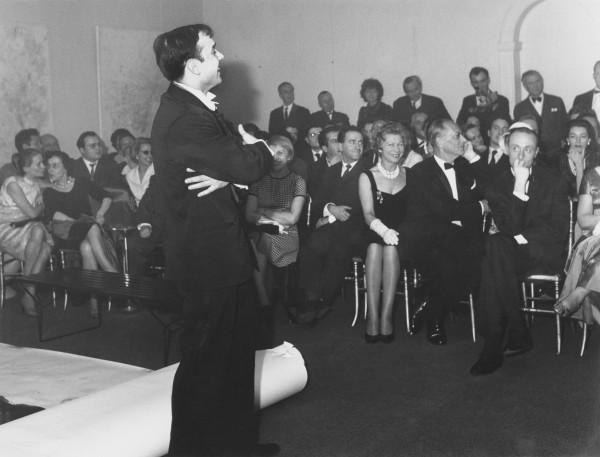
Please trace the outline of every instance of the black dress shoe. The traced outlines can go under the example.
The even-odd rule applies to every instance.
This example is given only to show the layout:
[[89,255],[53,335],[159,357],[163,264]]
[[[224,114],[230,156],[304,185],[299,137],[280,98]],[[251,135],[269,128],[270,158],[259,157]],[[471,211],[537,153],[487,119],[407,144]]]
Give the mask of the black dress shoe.
[[411,317],[410,322],[410,334],[413,335],[417,334],[421,329],[425,321],[425,312],[428,304],[427,300],[423,300]]
[[438,321],[435,321],[428,323],[428,333],[427,338],[430,343],[436,345],[444,345],[447,343],[447,339],[444,328],[442,323]]
[[487,375],[492,373],[502,366],[503,360],[502,355],[481,355],[475,364],[471,367],[470,372],[471,375],[476,376]]
[[509,357],[519,355],[529,351],[533,348],[533,344],[530,340],[529,342],[519,345],[511,345],[507,344],[503,351],[503,356]]
[[395,338],[395,335],[393,331],[392,333],[388,334],[381,334],[380,337],[380,341],[384,343],[389,344],[393,342]]
[[371,344],[379,342],[381,339],[381,335],[378,334],[374,335],[368,334],[366,331],[364,334],[364,338],[365,342]]

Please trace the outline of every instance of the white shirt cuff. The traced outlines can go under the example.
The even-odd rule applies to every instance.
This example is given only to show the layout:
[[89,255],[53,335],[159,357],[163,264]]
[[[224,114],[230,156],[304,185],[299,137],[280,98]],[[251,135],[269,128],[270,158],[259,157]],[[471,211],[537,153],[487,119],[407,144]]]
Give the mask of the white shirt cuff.
[[527,239],[522,235],[520,234],[518,234],[513,237],[515,240],[519,245],[523,245],[528,243]]
[[470,164],[472,164],[476,162],[480,159],[480,156],[476,153],[474,151],[470,151],[467,153],[465,153],[464,158],[467,159]]
[[329,205],[333,205],[335,203],[330,202],[325,205],[323,209],[323,216],[328,218],[328,222],[331,223],[335,222],[336,220],[335,216],[334,216],[329,212],[328,207]]
[[525,194],[520,192],[514,191],[513,194],[514,195],[521,200],[525,202],[526,202],[529,200],[529,196]]

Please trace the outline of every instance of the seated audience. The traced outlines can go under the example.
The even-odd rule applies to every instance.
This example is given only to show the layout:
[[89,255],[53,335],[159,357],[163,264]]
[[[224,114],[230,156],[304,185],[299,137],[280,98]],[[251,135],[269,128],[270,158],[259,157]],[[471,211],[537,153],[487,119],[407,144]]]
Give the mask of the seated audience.
[[393,124],[395,128],[399,131],[402,138],[403,148],[404,151],[401,159],[400,164],[402,167],[411,168],[415,165],[423,160],[423,156],[417,152],[412,149],[413,142],[414,143],[412,134],[404,125],[398,122],[394,122]]
[[[105,221],[105,215],[112,203],[109,194],[89,179],[73,177],[70,170],[71,162],[67,154],[60,151],[52,151],[46,159],[48,175],[51,185],[44,189],[43,196],[46,207],[45,217],[49,221],[52,233],[56,239],[59,247],[79,250],[82,257],[82,264],[84,269],[95,270],[100,269],[110,272],[117,272],[118,264],[113,246],[102,227]],[[92,296],[90,300],[90,311],[93,316],[98,316],[98,304],[96,296]],[[90,197],[101,202],[98,211],[93,215],[90,203]]]
[[415,140],[413,143],[413,147],[414,151],[421,155],[423,158],[431,156],[430,152],[428,150],[426,142],[426,128],[429,121],[428,114],[418,111],[411,115],[410,124],[411,132]]
[[359,178],[359,197],[365,222],[371,231],[367,234],[366,274],[368,302],[366,327],[364,337],[367,343],[383,342],[390,343],[394,340],[393,312],[397,283],[400,271],[400,264],[397,246],[399,240],[397,230],[404,217],[406,201],[406,169],[400,165],[410,149],[410,141],[406,143],[401,131],[401,123],[390,122],[379,130],[377,139],[378,147],[378,158],[377,165],[361,174]]
[[598,144],[600,144],[600,123],[596,114],[594,110],[586,111],[581,112],[578,118],[585,120],[592,126],[594,135]]
[[548,94],[544,92],[544,81],[540,73],[535,70],[530,70],[523,73],[521,81],[528,94],[527,98],[516,105],[514,109],[514,116],[515,120],[520,119],[523,115],[528,114],[535,116],[540,127],[540,150],[546,152],[546,157],[538,157],[544,159],[547,163],[556,165],[559,159],[561,147],[561,143],[566,133],[566,124],[568,120],[565,105],[560,97]]
[[40,136],[41,149],[44,154],[48,153],[50,151],[55,151],[60,150],[60,146],[57,138],[53,134],[47,133]]
[[[38,273],[44,269],[49,258],[53,242],[51,237],[40,220],[44,209],[41,191],[38,181],[44,177],[44,167],[42,153],[35,149],[23,149],[16,155],[17,175],[7,177],[0,189],[0,250],[14,258],[24,262],[23,271],[25,275]],[[31,317],[38,315],[33,297],[36,289],[33,285],[28,284],[24,286],[25,292],[22,297],[21,302],[23,312]]]
[[600,152],[591,126],[585,119],[577,119],[568,122],[567,127],[566,145],[559,159],[559,170],[566,181],[568,186],[568,192],[571,198],[576,199],[580,190],[584,174],[588,170],[597,167],[600,163]]
[[130,190],[134,197],[136,206],[138,206],[149,184],[151,176],[155,174],[151,146],[151,142],[150,138],[140,137],[135,140],[133,147],[137,165],[127,173],[126,178]]
[[284,105],[271,111],[269,119],[268,132],[271,134],[280,134],[286,131],[295,138],[293,140],[294,143],[305,136],[308,125],[310,121],[310,113],[308,109],[294,103],[295,100],[294,87],[290,82],[282,82],[278,87],[278,93]]
[[81,156],[80,158],[73,161],[72,177],[76,179],[86,179],[92,181],[100,187],[104,189],[109,189],[118,188],[123,189],[126,184],[121,174],[120,169],[114,160],[108,156],[103,156],[100,144],[100,139],[96,133],[92,131],[86,131],[81,134],[76,143]]
[[368,148],[363,148],[363,153],[361,159],[365,164],[369,168],[375,164],[377,160],[378,154],[377,155],[378,147],[378,139],[379,131],[386,125],[391,121],[388,120],[378,119],[372,123],[370,129],[368,129]]
[[0,167],[0,186],[9,176],[16,176],[18,173],[18,168],[17,163],[18,159],[17,154],[26,149],[30,149],[41,150],[41,141],[38,129],[28,128],[19,131],[15,136],[15,146],[17,153],[12,155],[10,162],[7,163]]
[[342,161],[328,168],[324,174],[320,191],[313,201],[312,210],[313,214],[322,216],[317,222],[314,230],[300,251],[299,267],[300,285],[304,290],[305,295],[297,310],[297,320],[301,323],[310,323],[322,318],[332,309],[332,303],[339,294],[347,268],[353,254],[362,254],[364,222],[358,196],[358,179],[364,167],[361,157],[363,149],[363,134],[358,128],[352,126],[339,131],[338,140],[341,146]]
[[366,104],[359,109],[357,124],[358,129],[363,129],[366,123],[371,123],[377,120],[392,120],[392,107],[382,101],[384,90],[380,81],[374,78],[370,78],[363,81],[360,91],[360,95]]
[[481,134],[479,126],[471,124],[466,126],[462,130],[463,136],[470,142],[472,146],[474,151],[479,155],[483,155],[488,149]]
[[347,115],[341,112],[335,111],[335,103],[332,94],[328,91],[321,91],[318,95],[318,104],[321,109],[311,114],[310,124],[313,125],[319,126],[323,128],[329,125],[333,125],[339,128],[349,126],[349,119]]
[[[254,273],[254,281],[257,289],[259,302],[262,307],[271,307],[271,300],[266,284],[268,264],[281,269],[296,262],[299,246],[298,229],[296,225],[300,217],[306,196],[306,184],[304,179],[290,170],[287,165],[293,160],[294,152],[292,143],[285,136],[275,135],[268,141],[269,146],[273,152],[273,162],[271,171],[260,180],[250,186],[245,212],[246,220],[258,227],[251,239],[256,249],[258,268]],[[282,227],[279,231],[273,222]]]
[[481,132],[485,135],[489,129],[491,124],[491,118],[499,115],[510,120],[509,103],[507,98],[490,89],[490,79],[488,70],[482,67],[473,67],[470,71],[469,76],[471,85],[475,90],[475,94],[464,97],[460,111],[457,117],[457,124],[464,125],[467,118],[472,115],[477,117],[481,124]]
[[478,360],[471,368],[471,375],[485,375],[494,372],[502,365],[504,356],[518,355],[532,348],[531,337],[520,310],[520,293],[519,280],[526,274],[559,272],[564,264],[563,254],[569,231],[569,210],[566,185],[557,173],[534,162],[538,153],[536,132],[527,124],[517,122],[510,127],[507,145],[510,169],[499,175],[488,186],[486,193],[497,232],[486,237],[485,253],[482,262],[479,308],[482,334],[485,340],[483,348]]
[[411,117],[415,112],[425,112],[430,120],[445,118],[450,120],[451,118],[443,102],[440,98],[428,95],[422,93],[422,82],[419,76],[413,75],[405,78],[403,82],[403,88],[405,95],[395,100],[393,104],[393,109],[392,118],[408,127],[410,125]]
[[505,135],[508,130],[509,124],[508,120],[501,116],[492,118],[490,128],[487,133],[489,140],[489,147],[482,155],[482,159],[488,167],[489,174],[491,177],[501,173],[510,168],[508,157],[506,153],[505,142]]
[[447,313],[457,305],[478,282],[479,264],[483,249],[482,214],[487,205],[483,198],[482,187],[482,166],[480,158],[461,134],[459,127],[453,121],[441,119],[430,122],[427,131],[427,142],[432,147],[433,155],[410,169],[407,175],[407,186],[408,194],[407,215],[400,231],[407,253],[423,275],[425,300],[414,313],[411,320],[411,331],[416,334],[425,322],[427,327],[427,340],[433,345],[443,345],[447,343],[444,322]]

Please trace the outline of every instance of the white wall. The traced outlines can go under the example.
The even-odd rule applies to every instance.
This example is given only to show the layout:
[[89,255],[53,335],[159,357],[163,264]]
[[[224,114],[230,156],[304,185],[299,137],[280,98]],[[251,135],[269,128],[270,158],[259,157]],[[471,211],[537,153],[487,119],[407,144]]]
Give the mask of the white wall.
[[591,89],[595,86],[592,76],[594,63],[600,59],[600,0],[548,0],[536,6],[524,20],[521,32],[520,39],[523,44],[521,55],[521,67],[523,71],[534,68],[541,72],[544,77],[546,92],[562,97],[569,110],[576,95]]

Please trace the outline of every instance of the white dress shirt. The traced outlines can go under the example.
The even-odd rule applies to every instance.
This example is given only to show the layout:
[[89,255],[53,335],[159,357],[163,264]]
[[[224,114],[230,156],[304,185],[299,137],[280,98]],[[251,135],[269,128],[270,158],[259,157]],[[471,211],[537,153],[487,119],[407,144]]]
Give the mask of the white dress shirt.
[[155,173],[154,164],[151,164],[141,180],[139,176],[139,169],[137,166],[132,169],[127,173],[126,178],[128,184],[131,191],[135,198],[136,206],[139,206],[139,203],[147,189],[149,185],[150,179]]
[[542,114],[544,99],[544,95],[543,92],[540,96],[541,100],[539,101],[534,101],[532,97],[529,97],[529,101],[531,103],[540,117]]
[[198,98],[209,110],[214,111],[216,110],[218,102],[213,101],[216,96],[210,92],[205,93],[199,90],[178,82],[174,82],[175,85],[189,92]]
[[[330,224],[337,220],[336,219],[329,211],[328,206],[331,205],[335,205],[335,203],[331,202],[329,202],[324,206],[323,211],[323,217],[327,217]],[[342,162],[342,169],[341,176],[344,176],[344,174],[349,173],[354,167],[358,162],[359,161],[356,161],[352,162]],[[349,169],[346,165],[350,165]]]

